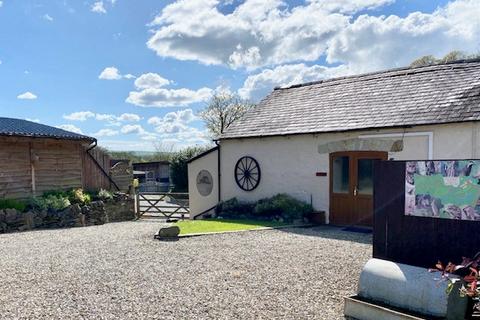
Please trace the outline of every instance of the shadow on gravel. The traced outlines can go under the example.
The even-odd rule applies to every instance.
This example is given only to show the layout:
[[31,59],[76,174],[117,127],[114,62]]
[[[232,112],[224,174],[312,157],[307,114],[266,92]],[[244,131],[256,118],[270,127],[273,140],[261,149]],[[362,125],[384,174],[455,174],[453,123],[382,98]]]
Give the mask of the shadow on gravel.
[[363,233],[348,231],[343,231],[344,227],[328,226],[317,226],[313,227],[291,228],[279,229],[276,230],[300,235],[325,238],[337,240],[341,240],[355,242],[365,244],[372,244],[372,235]]

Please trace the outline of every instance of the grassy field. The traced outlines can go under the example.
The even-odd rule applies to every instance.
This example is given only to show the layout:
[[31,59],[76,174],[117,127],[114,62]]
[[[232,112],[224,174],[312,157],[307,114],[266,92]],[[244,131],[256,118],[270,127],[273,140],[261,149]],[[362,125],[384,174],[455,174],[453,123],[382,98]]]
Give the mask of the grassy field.
[[175,224],[179,226],[181,235],[187,234],[200,233],[222,232],[225,231],[234,231],[251,230],[260,228],[265,227],[274,227],[283,226],[289,224],[280,222],[270,221],[248,220],[238,220],[216,219],[207,219],[203,220],[191,220],[179,221]]

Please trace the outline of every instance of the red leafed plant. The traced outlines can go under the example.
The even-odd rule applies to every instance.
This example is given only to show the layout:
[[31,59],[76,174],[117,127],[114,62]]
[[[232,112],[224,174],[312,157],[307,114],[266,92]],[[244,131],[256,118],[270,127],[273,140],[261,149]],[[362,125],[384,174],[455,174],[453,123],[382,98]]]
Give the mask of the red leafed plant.
[[[464,283],[460,289],[460,295],[470,297],[474,302],[474,309],[480,310],[480,279],[479,275],[480,263],[480,251],[472,258],[463,257],[460,264],[456,265],[450,262],[445,267],[439,260],[434,269],[429,269],[429,272],[441,272],[442,277],[441,279],[449,282],[447,288],[447,294],[452,291],[454,283],[463,279]],[[459,276],[457,277],[452,277],[451,275]]]

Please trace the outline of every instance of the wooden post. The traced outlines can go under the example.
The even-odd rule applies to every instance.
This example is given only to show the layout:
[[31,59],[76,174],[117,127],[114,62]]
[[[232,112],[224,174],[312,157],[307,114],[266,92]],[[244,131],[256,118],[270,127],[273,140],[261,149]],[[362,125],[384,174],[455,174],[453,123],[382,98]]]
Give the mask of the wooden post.
[[138,219],[140,216],[140,204],[139,193],[136,193],[135,191],[135,213]]
[[36,196],[36,187],[35,168],[35,163],[37,159],[36,158],[37,156],[33,154],[32,143],[29,143],[30,158],[31,170],[31,181],[32,195],[35,196]]
[[32,192],[33,196],[36,196],[36,189],[35,172],[35,167],[33,163],[31,165],[32,182]]

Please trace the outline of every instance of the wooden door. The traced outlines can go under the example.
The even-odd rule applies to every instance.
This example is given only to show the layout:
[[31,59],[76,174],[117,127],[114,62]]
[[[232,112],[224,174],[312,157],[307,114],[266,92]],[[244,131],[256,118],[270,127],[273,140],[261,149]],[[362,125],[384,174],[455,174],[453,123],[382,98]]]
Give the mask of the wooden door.
[[374,160],[386,160],[388,156],[387,152],[361,151],[355,152],[339,152],[330,154],[330,223],[338,225],[359,225],[372,226],[373,222],[373,164]]

